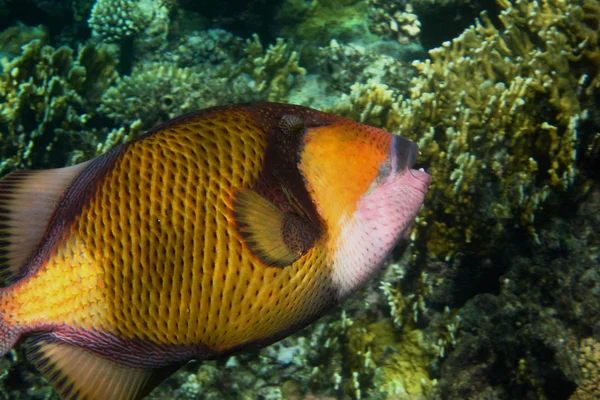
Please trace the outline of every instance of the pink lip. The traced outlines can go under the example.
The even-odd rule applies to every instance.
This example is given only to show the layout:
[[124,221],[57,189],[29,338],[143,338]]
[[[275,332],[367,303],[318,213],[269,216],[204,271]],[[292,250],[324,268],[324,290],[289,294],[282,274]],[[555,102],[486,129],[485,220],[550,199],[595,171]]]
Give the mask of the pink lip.
[[410,175],[416,179],[411,180],[411,186],[420,191],[426,193],[429,186],[431,182],[431,176],[425,172],[420,170],[409,169]]

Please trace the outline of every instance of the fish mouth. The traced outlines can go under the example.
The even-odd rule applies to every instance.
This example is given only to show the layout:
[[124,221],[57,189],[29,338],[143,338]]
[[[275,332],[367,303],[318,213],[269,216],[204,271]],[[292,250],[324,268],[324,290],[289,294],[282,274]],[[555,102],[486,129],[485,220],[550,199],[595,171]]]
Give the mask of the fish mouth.
[[409,185],[414,188],[425,194],[426,193],[431,182],[431,176],[422,168],[417,170],[415,169],[410,169],[408,170],[413,179],[410,180]]
[[401,173],[408,169],[411,169],[414,165],[419,152],[418,145],[414,142],[397,135],[394,135],[392,139],[392,163],[396,170]]
[[425,194],[431,182],[431,176],[425,172],[423,168],[417,169],[413,169],[418,155],[419,155],[419,149],[418,144],[395,134],[392,140],[392,161],[395,171],[401,175],[405,174],[408,170],[410,176],[415,179],[409,179],[407,184]]

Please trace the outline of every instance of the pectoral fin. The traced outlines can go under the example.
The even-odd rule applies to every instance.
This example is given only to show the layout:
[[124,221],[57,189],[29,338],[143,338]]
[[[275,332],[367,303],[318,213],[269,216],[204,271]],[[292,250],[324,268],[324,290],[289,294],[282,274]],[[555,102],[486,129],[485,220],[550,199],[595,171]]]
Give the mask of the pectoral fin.
[[239,232],[252,252],[265,264],[270,266],[285,267],[291,264],[308,251],[315,240],[316,231],[306,219],[299,215],[292,213],[284,213],[272,203],[253,190],[246,190],[237,194],[234,204],[235,216]]

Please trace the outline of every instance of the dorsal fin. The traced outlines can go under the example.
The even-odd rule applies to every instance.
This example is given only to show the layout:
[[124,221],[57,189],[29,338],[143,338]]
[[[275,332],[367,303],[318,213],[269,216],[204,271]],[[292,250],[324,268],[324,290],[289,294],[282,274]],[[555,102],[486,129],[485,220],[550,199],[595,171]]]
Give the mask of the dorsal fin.
[[70,167],[47,170],[22,170],[11,173],[0,181],[0,277],[10,280],[21,273],[21,268],[37,248],[47,228],[48,223],[56,206],[58,200],[71,181],[87,166],[87,162]]
[[249,189],[239,192],[234,203],[234,212],[239,231],[250,249],[264,264],[283,268],[291,264],[299,258],[310,249],[317,237],[318,232],[303,216],[292,213],[284,213],[272,203],[253,190]]
[[80,347],[54,340],[46,340],[42,338],[34,340],[28,351],[29,358],[33,363],[53,386],[63,399],[110,400],[128,400],[141,399],[166,378],[182,366],[177,365],[154,369],[133,368],[121,365],[97,355]]

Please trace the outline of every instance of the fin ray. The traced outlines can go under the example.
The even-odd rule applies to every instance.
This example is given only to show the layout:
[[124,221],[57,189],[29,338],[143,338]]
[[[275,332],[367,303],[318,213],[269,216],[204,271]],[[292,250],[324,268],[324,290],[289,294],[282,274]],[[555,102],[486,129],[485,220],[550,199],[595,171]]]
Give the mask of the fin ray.
[[258,258],[266,265],[273,266],[284,267],[291,264],[297,258],[285,244],[282,233],[283,231],[284,213],[273,204],[253,190],[247,190],[237,194],[234,206],[235,213],[240,232],[247,244]]
[[106,399],[123,400],[141,399],[153,389],[168,376],[179,369],[181,365],[168,366],[163,368],[151,369],[134,368],[117,364],[116,362],[106,359],[83,348],[49,338],[42,337],[32,341],[28,350],[29,358],[63,398],[68,399],[77,399],[100,400]]
[[46,230],[59,198],[74,178],[78,174],[87,166],[87,162],[70,167],[47,170],[20,170],[7,175],[0,182],[0,276],[10,281],[22,273],[22,266],[37,248]]
[[304,214],[284,213],[272,203],[253,190],[247,190],[237,194],[234,204],[235,216],[239,231],[248,246],[263,263],[270,266],[285,267],[291,264],[307,252],[317,238],[318,231],[304,218]]

